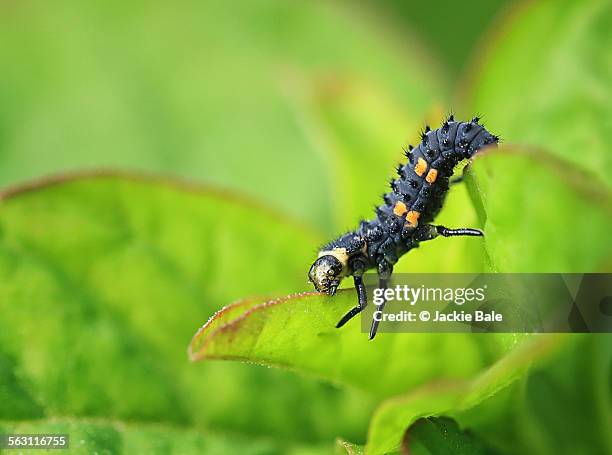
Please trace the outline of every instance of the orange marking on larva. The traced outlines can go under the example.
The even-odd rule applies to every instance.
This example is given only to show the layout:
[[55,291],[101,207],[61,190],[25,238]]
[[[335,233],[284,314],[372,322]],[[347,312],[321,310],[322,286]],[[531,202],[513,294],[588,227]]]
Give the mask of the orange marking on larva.
[[407,212],[407,208],[404,202],[400,201],[398,201],[395,205],[393,209],[394,214],[400,217],[401,217]]
[[425,179],[428,183],[433,184],[436,180],[438,173],[437,169],[432,168],[428,173]]
[[418,224],[418,220],[420,216],[420,212],[411,210],[407,212],[406,219],[406,226],[409,227],[413,228],[417,226]]
[[428,165],[426,161],[421,157],[419,157],[414,169],[415,172],[419,177],[423,175],[427,169]]

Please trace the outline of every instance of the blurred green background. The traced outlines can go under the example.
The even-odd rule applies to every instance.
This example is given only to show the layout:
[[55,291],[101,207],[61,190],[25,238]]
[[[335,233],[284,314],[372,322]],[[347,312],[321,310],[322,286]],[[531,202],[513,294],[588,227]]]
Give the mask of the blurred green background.
[[[474,161],[465,184],[453,188],[439,221],[447,225],[484,228],[486,240],[462,239],[431,242],[400,261],[396,270],[420,272],[609,272],[612,268],[612,6],[608,0],[421,2],[239,0],[96,2],[0,1],[0,324],[0,432],[70,432],[73,453],[361,453],[386,453],[400,450],[401,441],[411,439],[413,453],[448,453],[450,446],[471,453],[611,453],[612,341],[607,336],[545,337],[389,334],[369,344],[353,325],[336,332],[331,321],[353,303],[350,292],[331,300],[315,297],[260,311],[266,299],[309,289],[305,275],[319,244],[371,215],[403,150],[427,123],[435,127],[449,111],[462,120],[479,113],[489,129],[503,138],[501,150]],[[240,298],[248,299],[215,319],[205,362],[189,363],[185,352],[193,334],[215,311]],[[454,421],[434,420],[410,427],[419,417],[450,416]],[[453,385],[448,391],[435,389],[442,381]]]
[[[3,2],[1,52],[2,59],[1,116],[2,139],[0,181],[5,185],[61,170],[108,166],[162,172],[242,190],[297,217],[304,218],[331,232],[330,182],[311,183],[325,174],[331,149],[346,146],[346,153],[376,155],[368,148],[378,146],[383,156],[399,158],[402,144],[414,136],[429,114],[434,119],[451,106],[452,83],[466,66],[478,38],[503,2],[483,2],[475,6],[446,5],[437,9],[397,2],[313,2],[305,6],[276,1],[238,2],[231,6],[222,1],[182,2],[177,6],[155,1],[111,2],[85,6],[72,1],[56,1],[53,6],[29,2]],[[367,128],[355,139],[332,136],[351,135],[356,126]],[[309,187],[309,197],[304,197],[303,188]]]

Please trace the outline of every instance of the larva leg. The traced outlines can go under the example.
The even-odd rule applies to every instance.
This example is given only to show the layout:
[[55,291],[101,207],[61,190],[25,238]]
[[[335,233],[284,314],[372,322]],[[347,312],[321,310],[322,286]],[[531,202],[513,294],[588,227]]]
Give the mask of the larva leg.
[[434,226],[436,230],[437,234],[441,235],[445,237],[460,236],[484,236],[484,234],[481,230],[472,228],[462,228],[452,229],[442,226]]
[[358,305],[345,314],[337,324],[335,328],[339,328],[344,325],[351,319],[362,311],[367,304],[367,295],[365,286],[363,282],[362,276],[366,268],[365,264],[361,260],[357,259],[351,262],[350,266],[353,271],[354,284],[358,298]]
[[[379,286],[380,289],[386,289],[388,286],[389,280],[392,274],[393,266],[386,261],[387,260],[381,259],[378,264]],[[380,321],[374,318],[372,322],[369,338],[371,341],[376,335],[377,331]],[[383,294],[383,301],[381,305],[376,309],[374,315],[378,310],[382,316],[382,313],[386,302],[384,299],[384,292]]]
[[365,307],[367,303],[367,296],[365,286],[361,275],[354,275],[354,282],[355,288],[357,292],[358,298],[358,305],[345,314],[337,324],[335,328],[340,328],[345,324],[351,319],[362,311]]
[[483,232],[478,229],[470,228],[461,228],[453,229],[437,225],[424,225],[419,227],[415,237],[416,242],[421,242],[434,239],[441,235],[445,237],[462,236],[484,236]]

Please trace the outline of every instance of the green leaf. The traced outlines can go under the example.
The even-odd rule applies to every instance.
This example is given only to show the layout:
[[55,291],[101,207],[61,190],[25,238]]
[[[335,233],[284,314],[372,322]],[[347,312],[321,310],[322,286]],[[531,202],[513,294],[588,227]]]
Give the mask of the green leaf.
[[445,417],[435,418],[422,418],[416,421],[406,430],[402,443],[403,453],[411,455],[441,455],[450,453],[459,455],[463,454],[472,455],[494,454],[492,450],[486,447],[486,444],[470,432],[459,428],[458,424],[454,420]]
[[[462,419],[464,424],[473,427],[489,440],[493,439],[489,424],[495,424],[499,429],[497,443],[509,453],[540,453],[545,455],[587,453],[612,453],[612,435],[608,430],[612,425],[612,389],[610,380],[612,376],[612,342],[610,334],[590,334],[582,335],[572,334],[571,342],[555,356],[531,369],[524,380],[516,384],[500,402],[496,400],[476,408]],[[490,423],[481,417],[486,414],[492,416]],[[493,413],[493,408],[497,408],[498,414]]]
[[432,416],[448,416],[456,420],[461,428],[467,429],[491,448],[502,453],[538,453],[545,454],[608,453],[612,448],[612,438],[607,430],[612,422],[612,398],[610,394],[610,367],[612,363],[612,345],[608,334],[540,334],[529,338],[497,363],[470,381],[433,384],[403,396],[389,399],[378,408],[370,424],[366,453],[373,455],[383,454],[398,447],[406,428],[420,418]]
[[[456,418],[498,393],[524,375],[528,368],[534,361],[547,357],[560,350],[567,340],[568,336],[547,334],[531,337],[510,352],[496,363],[469,381],[442,381],[431,383],[406,395],[390,398],[379,407],[371,420],[366,450],[369,455],[383,454],[395,450],[399,447],[405,431],[408,427],[420,418],[445,415]],[[458,348],[457,353],[463,353]],[[491,433],[491,439],[496,437]]]
[[475,159],[471,167],[471,178],[468,184],[483,221],[486,251],[492,269],[501,272],[592,272],[612,269],[612,242],[610,236],[612,225],[612,191],[587,172],[581,172],[568,162],[542,150],[507,146],[484,154]]
[[[162,1],[134,1],[129,7],[116,1],[99,4],[60,0],[53,3],[15,3],[0,16],[0,61],[6,62],[0,75],[0,183],[6,184],[60,170],[96,166],[108,166],[166,172],[242,190],[328,230],[333,216],[329,195],[334,193],[333,175],[328,175],[328,162],[319,156],[295,112],[296,99],[288,86],[295,73],[307,81],[317,81],[324,73],[340,82],[353,81],[392,102],[398,112],[410,111],[413,121],[368,151],[370,157],[401,150],[401,140],[422,121],[421,116],[445,91],[444,73],[409,40],[398,45],[385,26],[355,6],[322,2],[305,2],[296,7],[281,0],[268,0],[255,4],[246,0],[201,2],[194,0],[171,6]],[[381,134],[389,129],[366,104],[354,132],[365,126]],[[357,89],[349,93],[351,104],[360,103]],[[382,150],[380,146],[389,144],[393,147]],[[406,116],[396,118],[395,126]]]
[[[188,363],[185,349],[197,325],[225,303],[246,294],[280,294],[305,287],[307,267],[317,237],[299,225],[256,204],[211,190],[151,178],[102,174],[61,178],[7,191],[1,194],[0,213],[0,420],[36,419],[41,417],[92,416],[135,422],[157,421],[196,428],[213,428],[298,441],[332,440],[339,435],[358,440],[362,437],[373,402],[355,390],[344,391],[316,380],[242,364],[214,363],[195,365]],[[308,396],[309,406],[289,420],[285,412]]]
[[487,51],[471,69],[472,84],[467,105],[483,115],[489,128],[508,142],[541,147],[569,161],[572,167],[590,172],[610,188],[612,184],[612,127],[605,119],[612,117],[612,53],[608,52],[612,45],[612,4],[606,0],[563,0],[551,2],[530,2],[516,8],[505,23],[493,28],[493,36],[485,36]]
[[209,321],[194,337],[189,348],[192,360],[211,359],[226,359],[241,360],[309,372],[333,382],[357,387],[376,397],[387,397],[413,388],[438,378],[457,379],[470,377],[500,357],[513,343],[513,336],[498,334],[487,337],[469,334],[382,334],[373,341],[368,341],[367,334],[359,332],[359,317],[340,330],[334,327],[342,315],[355,305],[355,291],[347,288],[331,298],[314,292],[291,295],[262,303],[255,301],[226,308]]

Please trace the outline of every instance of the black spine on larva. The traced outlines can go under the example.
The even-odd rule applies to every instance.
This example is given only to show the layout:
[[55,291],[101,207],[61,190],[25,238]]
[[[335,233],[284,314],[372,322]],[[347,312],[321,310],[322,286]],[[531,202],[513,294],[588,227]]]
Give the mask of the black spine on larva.
[[[391,182],[392,191],[384,196],[385,204],[377,209],[378,218],[383,226],[392,226],[394,231],[403,225],[405,214],[397,215],[405,210],[393,212],[396,205],[400,201],[404,203],[407,211],[417,211],[420,215],[419,224],[431,221],[440,209],[449,186],[449,178],[452,174],[455,166],[462,160],[471,157],[486,145],[497,143],[498,138],[487,131],[476,118],[469,122],[456,122],[451,116],[440,128],[433,130],[425,129],[420,143],[409,152],[407,162],[399,167],[397,171],[399,178]],[[420,162],[427,165],[417,167]],[[435,170],[435,179],[433,174],[428,173]]]

